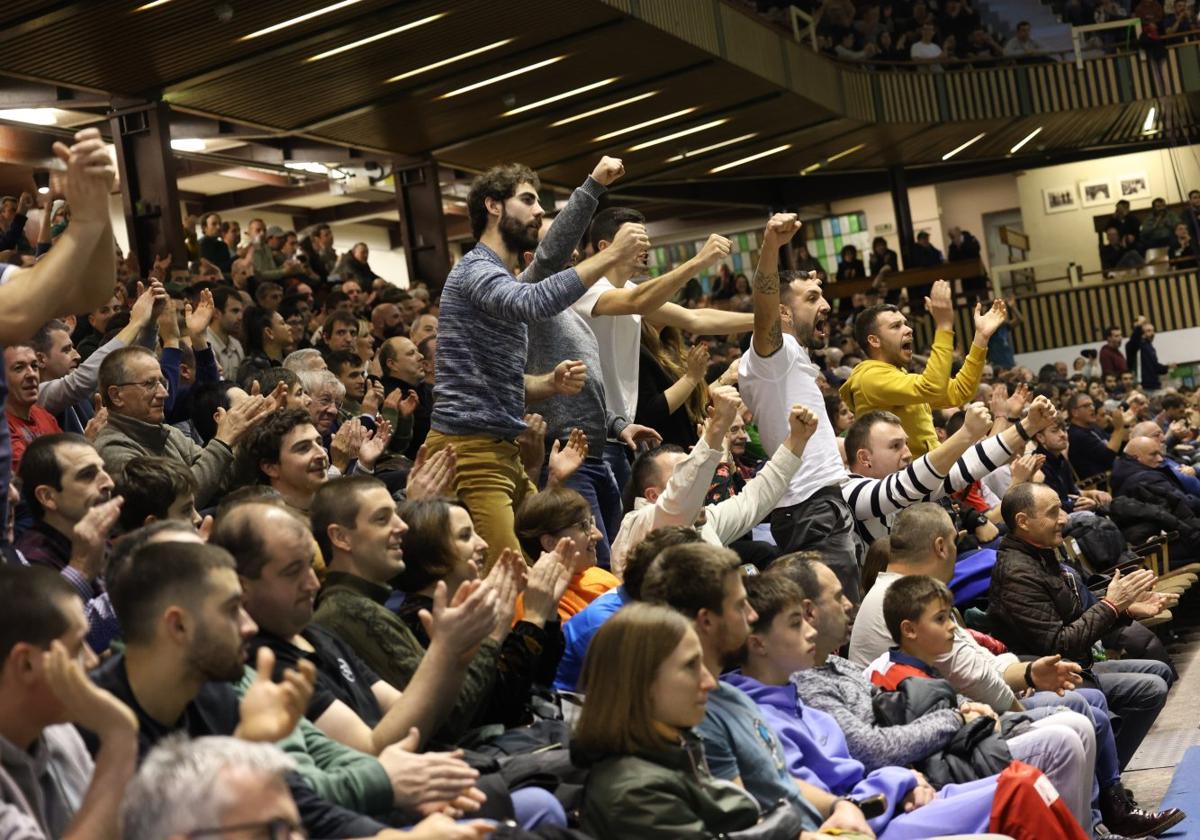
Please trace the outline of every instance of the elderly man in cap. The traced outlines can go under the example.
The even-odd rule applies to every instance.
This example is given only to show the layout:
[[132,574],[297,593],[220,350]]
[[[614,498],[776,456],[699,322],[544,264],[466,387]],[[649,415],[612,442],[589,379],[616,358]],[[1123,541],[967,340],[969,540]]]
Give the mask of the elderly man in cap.
[[278,282],[287,277],[299,276],[303,274],[303,268],[298,262],[284,258],[280,252],[286,239],[286,232],[276,224],[266,228],[263,220],[255,218],[249,223],[248,228],[252,251],[250,256],[253,276],[260,282],[265,281]]

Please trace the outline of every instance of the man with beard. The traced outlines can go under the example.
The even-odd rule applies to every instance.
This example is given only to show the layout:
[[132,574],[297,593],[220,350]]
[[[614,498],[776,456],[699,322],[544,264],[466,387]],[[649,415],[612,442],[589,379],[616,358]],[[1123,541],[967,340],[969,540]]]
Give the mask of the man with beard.
[[140,338],[142,346],[153,347],[155,339],[154,332],[145,330],[154,322],[168,298],[165,289],[155,280],[138,298],[130,311],[129,322],[115,336],[81,362],[81,355],[73,345],[69,328],[61,320],[52,320],[42,327],[30,341],[40,364],[40,383],[37,403],[55,416],[64,431],[82,433],[96,413],[92,402],[97,389],[99,366],[112,351],[131,345]]
[[34,519],[33,526],[20,535],[15,545],[20,557],[29,564],[46,566],[57,571],[73,585],[86,604],[90,628],[89,641],[94,650],[103,650],[117,631],[115,616],[103,590],[102,581],[107,561],[107,538],[119,515],[122,500],[112,497],[114,484],[95,448],[79,434],[62,433],[39,437],[27,448],[20,473],[22,496]]
[[882,304],[867,308],[855,319],[854,338],[869,358],[855,367],[849,379],[839,388],[842,398],[858,417],[870,410],[890,411],[900,417],[914,456],[918,457],[935,448],[938,442],[932,419],[932,410],[959,406],[973,397],[979,386],[991,336],[1007,320],[1006,304],[997,299],[985,314],[982,303],[977,303],[974,312],[976,330],[973,342],[959,373],[950,378],[954,349],[954,302],[950,286],[945,280],[934,283],[927,307],[933,319],[936,332],[925,369],[921,374],[907,373],[913,354],[913,331],[906,317],[892,304]]
[[[792,405],[805,405],[817,418],[818,428],[805,448],[805,455],[770,519],[773,537],[782,552],[821,548],[852,601],[860,600],[859,564],[862,548],[854,530],[854,517],[840,490],[848,475],[818,385],[819,367],[811,360],[810,352],[826,346],[831,306],[823,299],[820,281],[810,274],[780,280],[779,251],[801,228],[795,214],[775,214],[767,224],[754,281],[754,331],[751,346],[739,362],[739,390],[754,415],[765,451],[775,451],[785,440]],[[782,326],[782,313],[788,312],[793,330],[785,335]]]
[[[516,437],[525,430],[525,375],[529,323],[562,312],[612,269],[632,263],[650,245],[643,225],[624,225],[610,247],[573,267],[560,271],[535,284],[519,282],[513,273],[523,252],[536,249],[543,211],[538,201],[539,177],[526,167],[514,164],[493,168],[476,179],[467,198],[473,234],[480,242],[451,270],[442,292],[439,316],[438,399],[433,410],[427,444],[431,454],[453,444],[459,456],[455,492],[471,510],[478,530],[489,546],[489,566],[504,549],[521,550],[513,528],[515,506],[536,489],[521,463]],[[624,172],[619,159],[603,158],[584,187],[598,194]]]
[[417,451],[424,444],[430,428],[433,400],[433,386],[426,382],[426,361],[412,340],[401,335],[389,339],[381,345],[378,358],[383,375],[382,382],[384,392],[390,395],[398,389],[404,398],[400,404],[399,418],[393,438],[393,446],[397,448],[406,437],[404,410],[415,396],[416,404],[411,413],[411,429],[407,434],[408,443],[404,448],[404,454],[411,459],[415,458]]
[[[464,675],[457,662],[476,644],[469,615],[458,614],[454,620],[444,621],[422,662],[403,693],[376,675],[348,645],[311,621],[315,596],[321,588],[312,565],[313,536],[309,528],[275,505],[248,501],[224,513],[212,541],[234,554],[244,590],[246,610],[259,628],[250,648],[269,647],[276,655],[275,676],[307,659],[317,667],[315,690],[304,715],[329,737],[352,748],[377,757],[395,783],[395,806],[427,811],[441,803],[453,803],[457,808],[476,813],[482,793],[475,785],[491,790],[483,816],[505,818],[514,816],[506,788],[497,776],[485,781],[457,755],[446,752],[418,752],[425,733],[433,733],[449,709],[443,698],[457,694]],[[513,792],[512,804],[523,823],[532,822],[531,815],[551,795],[541,790]]]
[[[131,537],[139,544],[115,564],[109,591],[121,621],[126,650],[111,657],[92,674],[93,681],[126,704],[138,719],[138,752],[143,759],[157,743],[176,731],[192,736],[231,735],[248,741],[277,742],[292,735],[312,694],[315,670],[308,661],[286,672],[278,684],[271,679],[274,657],[269,649],[259,650],[252,682],[245,668],[249,640],[258,629],[241,604],[243,597],[233,558],[223,549],[203,544],[198,535],[178,523],[163,523],[150,534]],[[306,828],[317,837],[365,837],[383,830],[383,824],[338,806],[321,797],[300,773],[289,773],[287,779]],[[245,679],[249,684],[240,701],[231,682]],[[81,733],[94,753],[95,736],[86,730]]]
[[[755,702],[739,688],[723,680],[708,696],[704,719],[695,731],[703,739],[705,756],[713,776],[741,785],[766,810],[773,809],[783,799],[803,816],[804,831],[834,829],[874,837],[859,807],[851,801],[837,797],[789,773],[777,734],[765,722]],[[758,616],[749,602],[740,574],[738,556],[728,549],[705,544],[681,544],[666,549],[652,562],[640,589],[643,600],[667,605],[691,621],[702,646],[704,667],[713,675],[723,674],[742,653]]]
[[380,345],[396,336],[407,335],[408,330],[403,322],[401,310],[395,303],[383,302],[375,306],[371,311],[371,326],[370,333]]
[[216,313],[208,328],[208,340],[226,377],[233,377],[246,355],[245,349],[237,336],[242,332],[242,317],[245,305],[240,293],[236,289],[225,286],[218,286],[213,291],[213,300]]

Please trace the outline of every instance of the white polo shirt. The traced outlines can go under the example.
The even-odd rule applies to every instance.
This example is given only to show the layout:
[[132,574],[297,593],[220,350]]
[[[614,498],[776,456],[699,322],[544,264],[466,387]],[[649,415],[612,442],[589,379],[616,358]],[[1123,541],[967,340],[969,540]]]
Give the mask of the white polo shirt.
[[804,501],[826,486],[841,484],[848,478],[824,404],[824,398],[817,384],[818,369],[793,335],[784,334],[782,348],[766,359],[757,354],[752,346],[740,359],[738,386],[743,399],[752,412],[765,452],[774,452],[789,434],[788,416],[792,405],[800,404],[810,409],[818,419],[818,428],[805,448],[800,465],[776,507],[788,507]]

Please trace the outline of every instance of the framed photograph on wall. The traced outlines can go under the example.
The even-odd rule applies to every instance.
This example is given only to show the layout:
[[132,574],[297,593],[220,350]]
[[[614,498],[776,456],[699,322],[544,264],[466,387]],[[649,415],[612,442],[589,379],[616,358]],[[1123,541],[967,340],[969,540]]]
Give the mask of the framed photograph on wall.
[[1112,181],[1110,178],[1095,178],[1097,179],[1081,180],[1078,184],[1082,207],[1091,207],[1115,204],[1117,200],[1114,196]]
[[1077,202],[1075,188],[1070,185],[1043,189],[1044,209],[1047,214],[1077,210]]
[[1150,198],[1150,191],[1147,173],[1142,172],[1123,175],[1118,179],[1117,200],[1123,199],[1131,201],[1146,200]]

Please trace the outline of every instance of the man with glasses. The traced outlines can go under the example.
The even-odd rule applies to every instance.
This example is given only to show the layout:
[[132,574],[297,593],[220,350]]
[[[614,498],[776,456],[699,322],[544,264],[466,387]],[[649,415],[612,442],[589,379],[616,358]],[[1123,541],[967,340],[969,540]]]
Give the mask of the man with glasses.
[[1131,411],[1117,410],[1110,413],[1112,424],[1111,433],[1107,433],[1096,424],[1096,406],[1092,397],[1084,392],[1070,397],[1067,406],[1070,424],[1068,428],[1069,460],[1078,478],[1084,479],[1111,469],[1125,441],[1126,428],[1134,426],[1135,418]]
[[218,497],[232,471],[233,448],[249,430],[263,421],[274,408],[274,403],[261,396],[250,396],[220,414],[214,438],[204,447],[199,446],[178,429],[163,422],[168,388],[157,358],[149,351],[140,347],[125,347],[111,353],[102,363],[99,374],[100,395],[109,412],[109,422],[96,438],[96,445],[109,471],[114,472],[134,456],[157,456],[177,459],[190,469],[196,480],[196,506],[205,508]]

